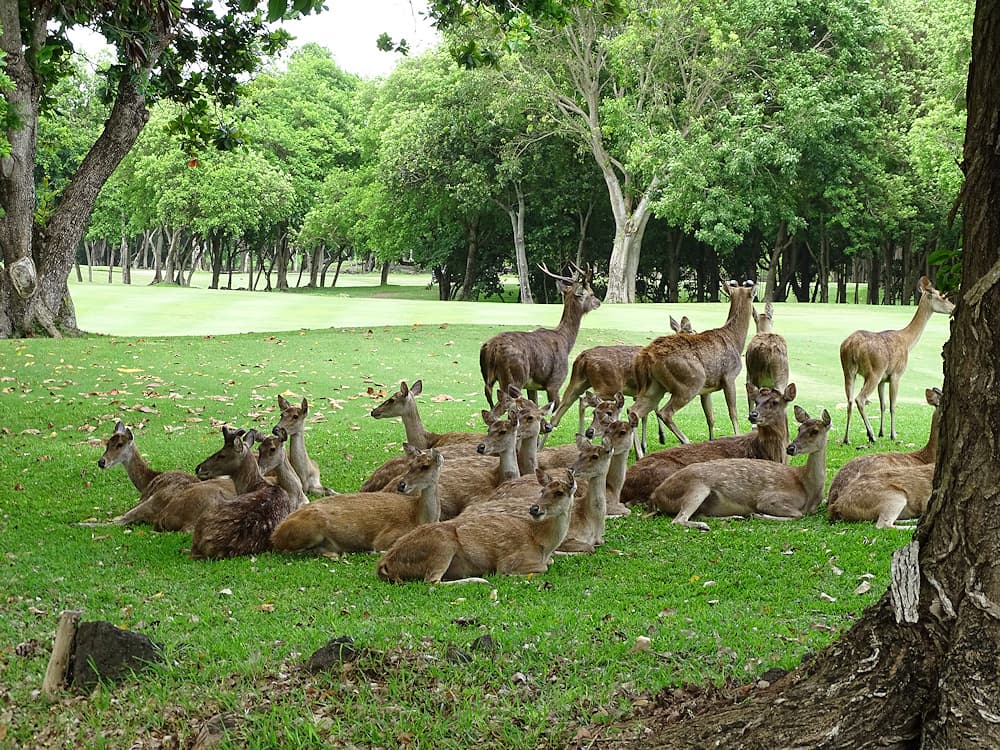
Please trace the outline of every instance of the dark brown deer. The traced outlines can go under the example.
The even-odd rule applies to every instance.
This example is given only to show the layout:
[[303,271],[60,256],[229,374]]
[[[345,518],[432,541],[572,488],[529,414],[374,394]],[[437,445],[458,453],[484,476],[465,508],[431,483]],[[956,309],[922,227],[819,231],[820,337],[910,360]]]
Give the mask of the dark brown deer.
[[217,559],[258,554],[271,549],[270,536],[276,526],[298,506],[283,488],[268,483],[261,472],[252,448],[256,431],[236,430],[223,426],[224,446],[197,466],[196,473],[203,480],[227,474],[233,478],[238,494],[235,498],[207,510],[200,515],[193,530],[191,553],[192,558]]
[[737,458],[716,460],[690,465],[673,474],[656,489],[651,500],[654,507],[660,512],[674,516],[674,523],[699,530],[710,530],[707,524],[690,520],[693,515],[720,517],[747,516],[752,515],[773,520],[790,520],[814,513],[822,498],[826,475],[825,463],[827,439],[831,424],[830,414],[825,409],[819,419],[812,419],[801,407],[795,406],[795,416],[800,425],[797,437],[787,448],[788,455],[808,455],[804,466],[789,466],[773,462]]
[[541,328],[531,331],[511,331],[500,333],[486,341],[480,348],[480,367],[484,382],[484,392],[489,405],[493,406],[492,387],[497,382],[503,392],[511,386],[526,390],[529,398],[537,403],[537,390],[544,389],[554,408],[559,407],[559,390],[566,377],[569,366],[568,357],[578,335],[583,315],[598,308],[601,304],[591,288],[592,270],[584,274],[577,268],[572,278],[553,274],[542,264],[543,272],[557,280],[564,300],[561,320],[555,329]]
[[[444,459],[437,449],[421,450],[406,443],[405,447],[409,468],[399,481],[396,492],[357,493],[343,494],[314,502],[300,508],[285,518],[274,531],[271,538],[274,549],[287,552],[302,551],[341,553],[386,550],[397,539],[418,526],[438,521],[440,516],[438,483]],[[405,493],[420,492],[416,498]]]
[[[783,391],[789,380],[789,372],[787,344],[782,336],[773,332],[774,306],[767,301],[763,314],[759,314],[752,307],[752,314],[756,327],[756,333],[750,340],[746,347],[745,358],[747,373],[747,383],[759,387],[767,387]],[[753,408],[752,399],[749,408]]]
[[[918,341],[933,313],[953,314],[955,305],[936,289],[927,277],[923,275],[918,284],[920,298],[914,316],[904,329],[875,332],[860,330],[849,335],[841,344],[840,353],[847,404],[847,416],[843,442],[848,445],[852,408],[856,406],[864,424],[869,442],[874,444],[875,436],[864,407],[872,393],[878,390],[880,414],[879,438],[884,436],[885,396],[886,383],[889,391],[890,438],[896,440],[895,409],[900,379],[907,366],[909,353]],[[855,398],[853,394],[855,378],[860,374],[863,378],[863,385]]]
[[284,429],[288,437],[288,455],[291,464],[300,478],[304,491],[308,494],[330,495],[337,493],[322,484],[318,464],[310,458],[306,449],[304,437],[306,419],[309,409],[307,399],[303,397],[300,404],[292,404],[279,393],[278,402],[281,413],[279,421],[272,430]]
[[[732,281],[722,289],[731,297],[728,319],[722,327],[699,333],[659,337],[639,351],[634,364],[638,389],[636,401],[632,408],[641,420],[656,407],[665,394],[671,394],[667,402],[656,414],[682,443],[689,443],[688,437],[674,423],[673,414],[699,395],[723,389],[734,433],[739,433],[736,405],[736,378],[742,368],[742,353],[746,342],[756,284],[750,280],[742,286]],[[709,420],[709,440],[714,437],[714,420]]]
[[406,435],[406,442],[421,449],[458,445],[468,448],[470,452],[475,451],[482,438],[482,433],[458,432],[450,432],[441,434],[428,431],[420,418],[415,397],[422,393],[422,380],[417,380],[409,387],[406,381],[401,381],[399,390],[374,408],[371,412],[371,416],[376,419],[383,419],[393,417],[401,417]]
[[462,517],[418,528],[400,538],[382,557],[377,568],[378,577],[388,581],[422,580],[431,583],[459,580],[482,580],[480,576],[495,573],[510,575],[528,575],[546,572],[553,553],[567,534],[576,483],[571,471],[565,470],[553,479],[539,469],[537,497],[528,505],[528,519],[511,514],[502,514]]
[[793,382],[782,392],[767,388],[759,389],[751,385],[746,386],[748,393],[754,402],[754,408],[749,415],[749,420],[757,429],[741,435],[724,437],[709,441],[678,446],[649,454],[628,468],[621,492],[621,501],[628,504],[646,503],[660,484],[683,467],[693,464],[723,458],[744,458],[761,459],[782,464],[787,463],[786,449],[788,442],[787,406],[796,397],[796,388]]
[[837,517],[837,506],[841,492],[857,479],[868,474],[894,468],[918,468],[935,462],[937,451],[939,435],[941,391],[937,388],[925,389],[925,397],[928,404],[934,407],[928,440],[921,449],[910,452],[891,452],[867,454],[852,459],[842,466],[835,476],[830,486],[827,500],[828,512],[831,518]]
[[932,493],[932,486],[935,463],[909,467],[888,467],[876,469],[857,478],[843,488],[835,505],[829,506],[828,513],[830,520],[865,521],[875,521],[877,528],[909,528],[896,525],[899,520],[915,520],[925,512]]

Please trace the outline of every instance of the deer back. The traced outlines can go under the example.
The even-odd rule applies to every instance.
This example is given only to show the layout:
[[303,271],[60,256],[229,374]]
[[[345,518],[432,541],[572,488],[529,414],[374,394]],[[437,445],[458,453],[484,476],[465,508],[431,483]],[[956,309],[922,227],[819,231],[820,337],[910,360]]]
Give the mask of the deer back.
[[897,517],[903,519],[919,517],[925,510],[931,494],[935,465],[931,463],[914,466],[885,465],[859,476],[843,488],[835,502],[828,504],[828,516],[830,520],[863,521],[875,521],[883,517],[893,503],[898,503],[901,497],[906,502]]

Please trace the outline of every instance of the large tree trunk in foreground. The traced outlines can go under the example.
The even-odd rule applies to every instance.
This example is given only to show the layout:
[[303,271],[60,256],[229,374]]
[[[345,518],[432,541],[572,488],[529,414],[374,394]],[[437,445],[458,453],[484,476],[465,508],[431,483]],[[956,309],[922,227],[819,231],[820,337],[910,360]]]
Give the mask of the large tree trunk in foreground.
[[914,595],[911,620],[899,622],[890,599],[906,601],[904,577],[837,642],[751,700],[734,706],[716,707],[687,722],[667,722],[642,739],[642,747],[681,748],[1000,748],[1000,567],[1000,493],[995,478],[1000,431],[1000,389],[997,385],[1000,363],[1000,233],[1000,90],[1000,3],[982,0],[977,4],[968,95],[968,123],[965,146],[963,286],[949,343],[945,347],[945,373],[940,442],[932,501],[913,538],[920,547],[910,581]]

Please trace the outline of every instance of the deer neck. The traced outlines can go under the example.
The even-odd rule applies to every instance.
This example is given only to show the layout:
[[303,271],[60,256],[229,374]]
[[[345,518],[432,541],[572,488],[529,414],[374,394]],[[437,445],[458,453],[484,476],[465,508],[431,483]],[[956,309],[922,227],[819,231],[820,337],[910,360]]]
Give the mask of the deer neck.
[[797,468],[799,478],[805,491],[806,501],[806,512],[813,512],[823,496],[823,491],[826,479],[826,444],[824,443],[819,450],[809,454],[805,465]]
[[626,451],[613,455],[611,460],[606,478],[605,485],[607,496],[609,500],[616,502],[620,501],[620,494],[626,477],[629,453],[627,449]]
[[128,449],[127,456],[123,464],[127,474],[130,480],[139,492],[143,493],[152,480],[162,472],[154,470],[147,464],[133,444],[132,443]]
[[557,516],[551,516],[535,523],[532,535],[543,551],[543,559],[547,559],[565,539],[569,531],[572,513],[568,510]]
[[289,461],[287,454],[286,454],[276,468],[275,472],[278,483],[299,506],[309,502],[304,492],[302,482]]
[[441,508],[438,484],[438,477],[435,477],[433,482],[421,490],[419,499],[416,510],[416,523],[420,525],[438,522],[440,519]]
[[420,417],[418,412],[414,404],[414,408],[400,415],[403,422],[407,442],[423,450],[431,447],[436,440],[440,436],[436,434],[428,432]]
[[783,464],[788,464],[788,455],[786,449],[789,442],[787,420],[778,420],[776,424],[766,425],[761,425],[751,434],[758,444],[759,457],[768,460]]
[[924,447],[910,454],[922,463],[926,464],[935,462],[936,458],[939,438],[940,414],[940,407],[936,407],[932,416],[931,425],[928,440]]
[[581,322],[583,314],[583,309],[577,301],[575,296],[571,293],[568,299],[565,301],[560,321],[555,331],[560,334],[563,339],[568,342],[570,350],[575,342],[581,326]]
[[924,294],[921,298],[914,315],[910,322],[904,328],[899,330],[898,333],[905,343],[907,350],[912,350],[922,334],[933,312],[930,295]]
[[574,502],[574,514],[581,521],[589,525],[595,525],[603,522],[607,512],[607,493],[606,488],[607,474],[610,462],[604,471],[589,477],[587,491],[582,502]]
[[515,479],[521,476],[518,466],[516,447],[516,443],[509,448],[503,451],[499,455],[499,463],[497,469],[497,475],[498,483]]
[[737,292],[732,297],[727,321],[719,330],[736,345],[742,350],[745,346],[749,330],[749,326],[752,315],[752,301],[750,297]]
[[289,435],[288,440],[288,458],[292,466],[300,477],[307,476],[311,470],[310,459],[306,449],[303,432],[297,432]]
[[238,495],[242,495],[252,491],[265,482],[264,478],[254,457],[252,451],[247,451],[242,461],[231,476]]
[[537,436],[521,438],[518,442],[516,457],[518,467],[519,475],[523,476],[528,475],[533,475],[538,464],[537,459]]

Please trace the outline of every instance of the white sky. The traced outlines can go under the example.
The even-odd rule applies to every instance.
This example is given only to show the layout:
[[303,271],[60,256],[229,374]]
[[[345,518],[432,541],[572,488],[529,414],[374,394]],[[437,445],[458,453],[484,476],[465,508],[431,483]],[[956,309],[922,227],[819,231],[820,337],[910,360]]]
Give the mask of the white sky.
[[[424,15],[427,5],[426,0],[326,0],[327,10],[283,25],[295,38],[289,45],[289,51],[306,43],[317,43],[328,48],[336,61],[345,71],[367,78],[388,75],[402,56],[398,54],[379,51],[376,45],[377,38],[385,31],[396,41],[405,37],[409,43],[411,55],[426,51],[437,43],[439,36]],[[88,31],[78,29],[69,33],[74,45],[91,58],[103,44],[103,38]]]

